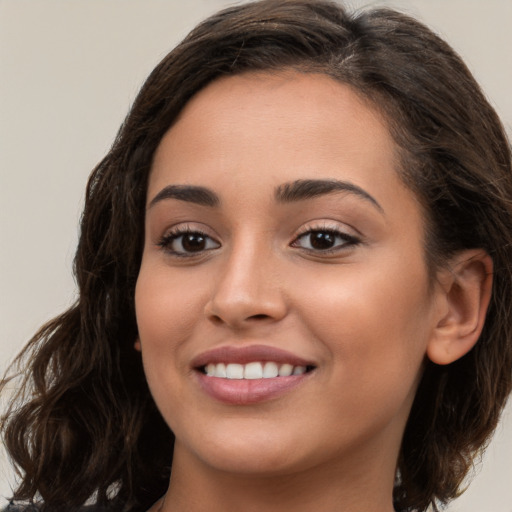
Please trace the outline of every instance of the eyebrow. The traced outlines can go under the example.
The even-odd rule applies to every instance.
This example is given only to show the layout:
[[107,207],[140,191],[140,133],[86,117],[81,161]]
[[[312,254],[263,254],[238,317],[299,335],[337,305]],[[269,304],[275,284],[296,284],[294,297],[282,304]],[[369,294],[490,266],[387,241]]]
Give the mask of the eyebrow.
[[278,202],[287,203],[309,199],[335,192],[345,192],[353,194],[371,203],[379,212],[384,213],[384,210],[377,200],[362,188],[350,182],[331,179],[321,180],[307,179],[303,179],[280,185],[276,188],[275,197]]
[[170,199],[175,199],[204,206],[215,207],[220,204],[219,196],[211,190],[205,187],[190,185],[169,185],[162,189],[151,201],[147,209],[154,207],[153,206],[157,203],[163,200]]
[[[320,180],[314,179],[302,179],[280,185],[275,189],[275,198],[277,202],[284,203],[289,203],[309,199],[336,192],[347,192],[356,195],[369,202],[378,209],[381,213],[385,213],[383,209],[376,199],[360,187],[350,182],[331,179]],[[152,208],[156,203],[168,199],[175,199],[200,205],[210,207],[216,207],[220,205],[220,199],[218,195],[210,189],[202,186],[188,185],[168,185],[161,190],[150,202],[148,209]]]

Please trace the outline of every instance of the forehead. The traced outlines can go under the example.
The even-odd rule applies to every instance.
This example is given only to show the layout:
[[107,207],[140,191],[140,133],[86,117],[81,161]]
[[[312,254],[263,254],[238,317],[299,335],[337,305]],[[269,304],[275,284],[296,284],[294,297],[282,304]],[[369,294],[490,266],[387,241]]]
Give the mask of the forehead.
[[350,87],[322,74],[311,74],[288,71],[276,73],[254,72],[218,79],[202,90],[188,102],[175,123],[163,138],[156,152],[150,177],[148,200],[170,183],[208,186],[223,192],[242,193],[242,185],[255,196],[267,186],[274,189],[282,183],[303,179],[338,179],[347,180],[366,190],[379,201],[393,203],[398,192],[412,197],[412,192],[405,188],[397,172],[398,164],[397,149],[384,119],[379,110]]
[[[270,135],[276,148],[289,149],[299,141],[309,142],[302,150],[311,152],[316,148],[319,152],[336,147],[338,153],[367,158],[378,155],[379,159],[387,155],[394,159],[395,146],[391,138],[386,122],[378,110],[352,88],[323,74],[300,73],[293,70],[276,73],[252,72],[218,79],[199,92],[187,103],[174,124],[164,138],[163,143],[178,146],[183,157],[188,152],[195,156],[196,150],[210,143],[212,147],[221,142],[223,147],[246,145],[245,150],[251,149],[255,152],[262,146],[268,146]],[[366,148],[356,142],[372,141]],[[192,130],[194,138],[189,138]]]

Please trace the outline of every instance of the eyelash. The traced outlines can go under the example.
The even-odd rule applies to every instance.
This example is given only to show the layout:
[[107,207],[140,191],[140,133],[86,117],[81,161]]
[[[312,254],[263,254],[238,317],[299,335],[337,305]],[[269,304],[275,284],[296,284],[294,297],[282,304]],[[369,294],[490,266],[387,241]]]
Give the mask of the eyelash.
[[[189,258],[202,255],[207,252],[220,247],[220,243],[203,231],[197,228],[192,228],[188,226],[183,226],[174,229],[162,236],[157,245],[173,256],[183,258]],[[351,235],[332,227],[315,227],[313,228],[308,228],[297,235],[293,242],[289,245],[292,247],[300,248],[299,241],[316,233],[323,235],[323,238],[318,238],[318,241],[326,240],[325,235],[332,237],[334,241],[342,239],[343,243],[335,245],[332,247],[321,249],[310,247],[301,247],[306,251],[313,254],[324,255],[328,255],[338,253],[352,247],[359,245],[361,242],[360,238]],[[172,248],[173,243],[182,238],[183,244],[183,237],[187,235],[193,235],[197,237],[202,237],[205,241],[206,247],[197,251],[178,251]],[[212,241],[216,246],[214,247],[207,247]]]
[[[362,239],[346,233],[336,228],[325,226],[327,227],[320,227],[308,228],[299,234],[291,244],[292,247],[297,247],[299,241],[316,233],[317,234],[327,235],[333,237],[334,241],[341,239],[344,243],[334,245],[334,247],[323,249],[307,248],[303,247],[303,249],[313,254],[326,255],[338,253],[360,244]],[[320,237],[318,240],[322,240]],[[310,240],[310,246],[311,244],[311,238]]]
[[[178,227],[174,229],[162,236],[157,245],[170,254],[177,257],[188,258],[201,255],[208,251],[218,247],[220,244],[205,232],[197,228],[192,228],[188,226],[181,227]],[[207,244],[212,241],[218,246],[213,248],[212,247],[206,248],[196,252],[195,251],[187,252],[186,251],[180,252],[172,248],[173,243],[182,238],[182,244],[183,242],[183,238],[187,235],[193,235],[204,238]]]

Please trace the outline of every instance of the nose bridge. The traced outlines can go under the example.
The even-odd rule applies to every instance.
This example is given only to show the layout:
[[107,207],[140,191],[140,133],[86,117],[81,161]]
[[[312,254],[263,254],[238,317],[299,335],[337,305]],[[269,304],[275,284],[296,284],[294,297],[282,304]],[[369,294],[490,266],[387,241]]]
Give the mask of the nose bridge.
[[215,281],[215,285],[210,302],[207,308],[207,313],[232,326],[240,326],[247,322],[253,322],[257,320],[276,320],[282,318],[286,311],[286,307],[279,281],[275,254],[269,242],[264,243],[258,242],[257,237],[247,235],[237,241],[229,250]]

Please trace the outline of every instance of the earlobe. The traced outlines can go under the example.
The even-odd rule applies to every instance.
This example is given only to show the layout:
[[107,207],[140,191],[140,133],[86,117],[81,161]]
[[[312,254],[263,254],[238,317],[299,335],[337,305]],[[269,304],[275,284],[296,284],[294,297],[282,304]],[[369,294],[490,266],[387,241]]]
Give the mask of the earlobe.
[[134,343],[134,349],[139,352],[141,352],[141,345],[140,340],[141,339],[137,338]]
[[471,350],[476,343],[482,331],[488,306],[491,298],[493,265],[491,257],[484,250],[467,250],[457,254],[452,260],[449,267],[441,271],[438,277],[442,298],[443,307],[436,324],[435,329],[427,347],[427,355],[432,362],[442,365],[450,364],[463,356]]

